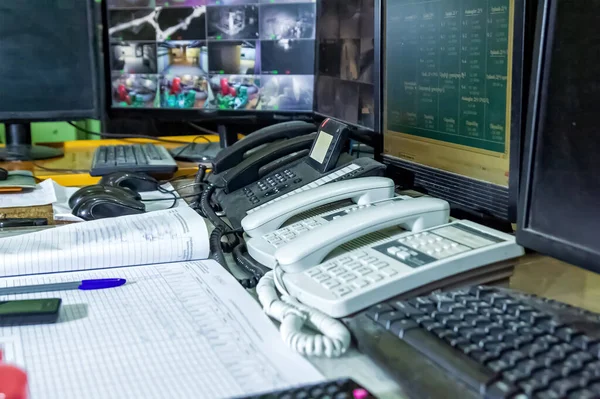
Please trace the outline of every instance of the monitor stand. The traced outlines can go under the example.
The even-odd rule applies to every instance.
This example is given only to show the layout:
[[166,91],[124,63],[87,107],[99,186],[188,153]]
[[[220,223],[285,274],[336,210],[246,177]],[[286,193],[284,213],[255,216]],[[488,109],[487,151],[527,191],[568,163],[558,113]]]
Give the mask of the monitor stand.
[[6,147],[0,147],[0,161],[27,161],[47,159],[63,156],[63,151],[56,148],[32,145],[31,127],[29,123],[6,123]]
[[195,142],[170,150],[172,156],[177,160],[186,162],[203,163],[208,163],[212,162],[221,149],[231,146],[237,139],[237,135],[228,130],[225,125],[218,125],[219,142],[210,143],[202,142]]

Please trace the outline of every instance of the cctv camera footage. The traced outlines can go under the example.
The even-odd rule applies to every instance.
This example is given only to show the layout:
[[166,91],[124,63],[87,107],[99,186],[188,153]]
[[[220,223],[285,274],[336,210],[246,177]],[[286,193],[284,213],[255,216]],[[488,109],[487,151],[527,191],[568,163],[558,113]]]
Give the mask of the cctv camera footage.
[[190,8],[165,8],[157,10],[157,21],[159,28],[157,35],[157,40],[198,40],[206,38],[206,6],[198,6]]
[[229,41],[225,42],[216,42],[210,43],[208,50],[208,65],[209,73],[251,75],[260,74],[260,42],[254,41]]
[[150,43],[131,43],[124,42],[120,43],[111,43],[111,69],[117,71],[121,71],[125,73],[136,74],[148,74],[157,73],[156,45],[154,42]]
[[114,73],[112,79],[112,99],[114,104],[120,107],[147,108],[153,108],[160,104],[154,104],[157,98],[158,84],[158,79],[156,75],[138,74],[126,74]]
[[[271,111],[312,112],[315,86],[316,32],[316,0],[106,0],[109,36],[111,40],[109,62],[111,73],[112,91],[110,95],[113,107],[166,109],[178,112],[186,110]],[[340,78],[341,42],[333,56],[337,61],[337,77]]]
[[298,40],[283,39],[275,41],[265,41],[261,43],[262,63],[262,70],[264,74],[304,74],[309,75],[313,74],[315,57],[314,56],[314,41],[310,40]]
[[259,35],[258,22],[258,6],[251,6],[214,7],[208,7],[208,37],[211,39],[225,40],[244,39],[257,39]]
[[273,40],[288,39],[310,39],[315,37],[315,28],[316,8],[315,4],[309,3],[300,3],[298,4],[272,4],[262,6],[260,15],[261,21],[261,38]]

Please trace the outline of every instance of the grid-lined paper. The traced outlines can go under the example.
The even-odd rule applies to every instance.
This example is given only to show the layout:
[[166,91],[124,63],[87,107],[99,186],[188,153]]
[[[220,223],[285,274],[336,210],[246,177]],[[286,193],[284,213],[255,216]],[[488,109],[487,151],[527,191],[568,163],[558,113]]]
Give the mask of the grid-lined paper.
[[0,279],[0,287],[95,278],[122,277],[129,280],[123,287],[96,291],[71,291],[22,295],[18,298],[41,298],[61,296],[63,303],[58,323],[50,325],[1,328],[0,337],[18,337],[30,383],[31,399],[179,398],[225,398],[322,380],[322,376],[309,362],[286,347],[272,323],[264,314],[255,300],[214,260],[82,272]]
[[96,269],[103,268],[205,259],[209,254],[208,232],[205,220],[189,207],[181,207],[172,209],[141,214],[68,225],[24,235],[14,236],[0,239],[0,276],[15,276]]

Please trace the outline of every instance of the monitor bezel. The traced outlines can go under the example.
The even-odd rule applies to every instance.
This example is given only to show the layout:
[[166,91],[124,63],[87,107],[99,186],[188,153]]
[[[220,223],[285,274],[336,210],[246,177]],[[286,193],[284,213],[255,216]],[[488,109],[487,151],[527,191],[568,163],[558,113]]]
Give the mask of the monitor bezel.
[[543,231],[532,228],[530,224],[531,207],[534,188],[534,174],[536,170],[537,144],[543,131],[547,109],[546,104],[552,99],[547,96],[547,89],[551,78],[552,48],[555,37],[556,28],[557,2],[544,0],[539,3],[532,73],[530,95],[529,99],[531,108],[528,113],[521,172],[521,183],[519,201],[519,212],[517,225],[516,240],[518,244],[543,254],[594,272],[598,273],[600,265],[600,253],[557,237],[550,231]]
[[[526,3],[532,0],[514,0],[513,50],[511,109],[511,126],[509,152],[509,180],[507,189],[508,197],[507,222],[517,222],[517,211],[521,172],[522,137],[524,124],[523,113],[525,81],[524,67],[525,33],[527,18],[527,10]],[[380,41],[375,43],[380,53],[378,60],[379,64],[380,88],[385,85],[385,40],[386,4],[381,4],[379,16],[375,19],[380,22],[378,31]],[[382,147],[385,146],[385,90],[381,89],[378,101],[380,105],[379,119],[380,123],[379,128],[383,143]],[[393,166],[395,157],[386,154],[382,152],[381,156],[385,164]],[[406,182],[412,183],[409,170],[401,174],[406,178]],[[479,180],[464,176],[474,182],[479,182]],[[441,171],[450,175],[455,175],[451,172]]]
[[[103,61],[104,81],[102,94],[104,107],[104,115],[110,119],[127,118],[151,118],[164,121],[201,121],[205,120],[226,122],[233,117],[232,122],[238,122],[246,118],[253,121],[271,121],[282,122],[292,120],[311,120],[314,115],[314,89],[316,85],[316,75],[314,78],[315,82],[313,86],[313,109],[309,111],[299,111],[291,110],[287,111],[259,110],[219,110],[191,109],[179,110],[159,108],[120,108],[112,106],[112,86],[110,56],[106,50],[103,53]],[[108,13],[109,9],[107,1],[102,1],[102,41],[104,50],[110,48],[110,38],[108,32]],[[315,0],[318,7],[319,0]]]
[[[379,139],[372,136],[376,135],[379,136],[383,134],[381,128],[382,124],[381,103],[382,89],[381,64],[381,40],[382,34],[381,30],[382,26],[381,21],[382,16],[383,0],[374,0],[374,63],[373,67],[374,75],[373,79],[374,93],[374,127],[370,128],[356,123],[352,123],[335,117],[335,116],[322,113],[317,111],[317,91],[319,64],[319,44],[318,35],[316,35],[315,46],[315,68],[314,72],[315,80],[315,88],[313,94],[313,112],[316,117],[322,120],[328,118],[336,120],[346,124],[359,134],[370,138],[370,141]],[[316,24],[319,25],[320,8],[323,0],[317,0],[317,17]]]

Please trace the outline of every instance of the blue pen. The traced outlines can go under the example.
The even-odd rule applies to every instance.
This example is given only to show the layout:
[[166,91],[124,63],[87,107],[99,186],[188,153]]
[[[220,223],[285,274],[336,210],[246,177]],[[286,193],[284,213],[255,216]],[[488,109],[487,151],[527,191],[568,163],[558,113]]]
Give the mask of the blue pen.
[[0,288],[0,295],[8,295],[45,292],[53,291],[76,290],[74,289],[85,290],[94,290],[118,287],[123,285],[126,283],[126,279],[118,278],[113,278],[111,279],[106,279],[84,280],[78,281],[49,284],[33,285],[13,287]]

